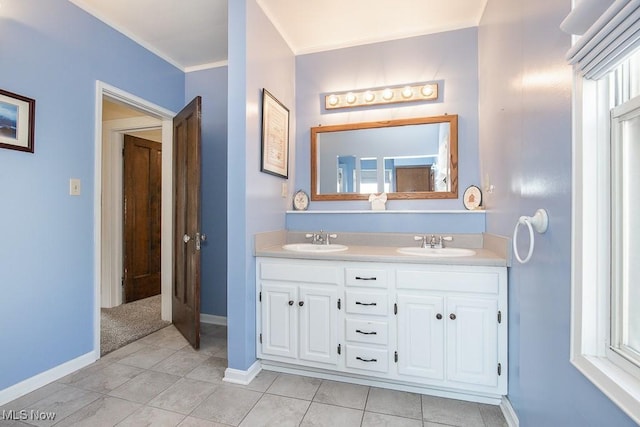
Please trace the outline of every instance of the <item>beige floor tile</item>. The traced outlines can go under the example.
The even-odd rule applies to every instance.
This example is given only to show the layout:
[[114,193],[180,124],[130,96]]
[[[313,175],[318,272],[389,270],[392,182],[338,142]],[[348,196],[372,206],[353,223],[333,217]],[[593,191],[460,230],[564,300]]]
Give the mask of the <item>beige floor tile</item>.
[[113,426],[128,416],[140,407],[141,405],[121,399],[110,397],[101,397],[63,420],[55,426],[64,427],[70,426],[79,427],[90,427]]
[[249,412],[240,425],[242,427],[295,427],[299,426],[310,404],[309,401],[273,395],[265,394],[258,402],[253,409]]
[[153,407],[143,406],[130,415],[117,425],[117,427],[139,427],[143,426],[164,427],[173,427],[177,426],[186,418],[185,415],[176,413]]
[[334,381],[323,380],[313,400],[316,402],[364,410],[370,387]]
[[315,378],[286,374],[280,374],[266,392],[268,393],[283,396],[307,400],[312,400],[321,383],[321,380]]
[[329,405],[313,402],[305,415],[301,427],[360,427],[363,416],[363,411],[355,409]]
[[67,388],[67,386],[57,382],[53,382],[31,392],[0,407],[0,415],[5,411],[18,411],[31,405],[51,395],[52,394]]
[[131,343],[125,346],[111,352],[102,357],[99,361],[117,362],[123,358],[128,356],[136,352],[145,347],[139,340]]
[[57,391],[25,408],[29,414],[32,411],[41,412],[52,412],[56,414],[54,420],[29,420],[29,423],[37,426],[49,426],[63,419],[100,398],[100,394],[91,391],[83,390],[73,387],[66,387]]
[[180,423],[178,427],[229,427],[229,424],[224,424],[218,423],[208,420],[206,420],[194,417],[188,417],[181,423]]
[[148,405],[184,414],[189,414],[209,396],[215,391],[216,385],[206,382],[183,378],[174,384],[166,390],[150,401]]
[[494,405],[478,404],[482,418],[484,422],[486,427],[507,427],[508,425],[500,407],[501,406]]
[[278,377],[278,373],[275,372],[262,370],[256,376],[248,385],[243,385],[229,384],[239,387],[251,390],[260,392],[264,392],[273,384],[274,380]]
[[144,372],[110,392],[109,395],[120,398],[139,403],[147,403],[178,381],[180,377],[159,372],[149,371]]
[[145,369],[148,369],[168,358],[178,350],[167,348],[146,346],[128,356],[121,359],[118,363]]
[[366,411],[398,416],[407,418],[422,419],[422,412],[420,395],[418,394],[380,388],[372,387],[371,386],[366,406]]
[[422,427],[422,420],[407,418],[397,416],[370,412],[365,412],[362,423],[362,427]]
[[76,382],[72,383],[73,386],[101,393],[107,393],[120,386],[144,371],[143,369],[131,366],[123,365],[117,363],[113,363],[100,370],[97,371]]
[[196,367],[186,375],[186,378],[196,379],[198,380],[210,382],[216,384],[223,384],[224,373],[226,369],[226,359],[208,357],[205,361]]
[[243,389],[227,385],[221,385],[204,401],[191,413],[192,416],[205,419],[216,422],[233,425],[238,425],[254,406],[262,395],[261,393]]
[[462,427],[469,426],[469,427],[484,426],[484,422],[481,415],[479,407],[477,403],[431,396],[422,395],[423,419],[427,421],[444,424],[448,424]]
[[209,357],[208,355],[190,351],[179,350],[164,360],[155,365],[151,368],[152,370],[166,373],[174,375],[184,376],[190,372],[195,368],[206,361]]
[[145,345],[176,350],[182,349],[190,345],[188,342],[175,327],[171,325],[145,337],[138,341]]

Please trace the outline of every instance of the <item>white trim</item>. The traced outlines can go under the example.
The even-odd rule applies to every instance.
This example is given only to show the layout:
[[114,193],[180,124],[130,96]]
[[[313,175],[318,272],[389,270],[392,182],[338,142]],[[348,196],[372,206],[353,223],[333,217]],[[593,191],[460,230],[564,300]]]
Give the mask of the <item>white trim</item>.
[[256,376],[262,369],[261,362],[258,360],[246,370],[240,370],[229,368],[225,369],[225,375],[223,381],[235,384],[248,385]]
[[507,396],[505,396],[500,404],[500,408],[507,423],[509,427],[519,427],[519,420],[515,411],[511,404],[511,403]]
[[173,247],[172,243],[173,227],[173,196],[172,187],[173,161],[172,126],[172,121],[176,113],[122,90],[101,81],[96,80],[94,144],[94,221],[93,228],[94,250],[94,271],[93,275],[94,285],[94,336],[93,351],[100,354],[100,315],[102,244],[101,238],[102,216],[102,139],[103,132],[102,119],[102,102],[105,97],[124,104],[162,120],[162,140],[167,142],[163,145],[162,158],[162,225],[161,261],[163,266],[161,276],[161,291],[162,295],[161,312],[162,319],[171,321],[171,279],[173,264]]
[[598,141],[609,141],[609,110],[607,81],[594,82],[583,79],[574,73],[573,126],[572,168],[573,172],[572,207],[572,270],[570,361],[575,367],[635,422],[640,424],[640,381],[632,375],[619,368],[606,358],[606,344],[608,335],[609,301],[608,283],[610,279],[609,262],[604,263],[599,260],[608,260],[610,236],[609,223],[609,151],[606,144]]
[[82,368],[89,365],[98,359],[98,355],[94,350],[34,376],[26,379],[14,385],[0,391],[0,406],[1,406],[61,378]]
[[184,72],[187,73],[217,68],[221,67],[228,66],[228,60],[223,60],[219,61],[208,63],[198,65],[194,66],[185,67]]
[[200,315],[200,322],[203,323],[217,325],[226,326],[227,324],[227,317],[223,316],[213,315],[202,313]]
[[486,211],[481,209],[476,210],[300,210],[302,211],[294,210],[287,210],[286,214],[481,214],[485,215]]

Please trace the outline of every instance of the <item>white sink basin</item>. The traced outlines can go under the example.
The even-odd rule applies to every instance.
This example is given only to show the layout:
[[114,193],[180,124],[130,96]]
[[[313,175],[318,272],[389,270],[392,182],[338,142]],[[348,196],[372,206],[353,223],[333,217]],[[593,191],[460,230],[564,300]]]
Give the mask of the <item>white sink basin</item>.
[[295,244],[289,244],[283,245],[283,249],[296,252],[326,253],[331,252],[336,252],[348,250],[348,246],[343,245],[339,244],[328,244],[330,245],[323,244],[301,243]]
[[475,250],[470,249],[460,248],[432,248],[410,247],[404,247],[397,249],[397,252],[408,255],[413,255],[429,257],[457,257],[472,256],[476,254]]

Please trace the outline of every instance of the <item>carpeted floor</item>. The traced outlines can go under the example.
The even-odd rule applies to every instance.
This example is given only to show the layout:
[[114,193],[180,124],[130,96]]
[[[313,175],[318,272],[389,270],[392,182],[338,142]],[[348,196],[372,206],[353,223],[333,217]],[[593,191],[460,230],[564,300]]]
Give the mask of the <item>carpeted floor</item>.
[[170,322],[161,320],[161,295],[151,297],[125,304],[112,308],[101,308],[101,356],[106,354],[147,335],[169,325]]

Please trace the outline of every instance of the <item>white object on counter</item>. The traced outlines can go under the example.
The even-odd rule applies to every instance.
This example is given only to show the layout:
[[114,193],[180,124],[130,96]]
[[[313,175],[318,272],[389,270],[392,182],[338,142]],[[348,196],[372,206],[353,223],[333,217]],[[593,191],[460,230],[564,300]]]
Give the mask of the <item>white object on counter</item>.
[[386,193],[382,193],[378,195],[372,193],[369,197],[369,201],[371,205],[372,210],[385,210],[386,208],[387,195]]

